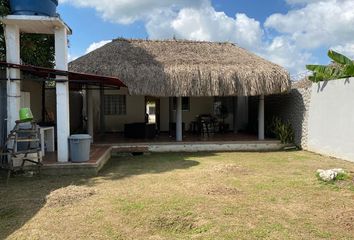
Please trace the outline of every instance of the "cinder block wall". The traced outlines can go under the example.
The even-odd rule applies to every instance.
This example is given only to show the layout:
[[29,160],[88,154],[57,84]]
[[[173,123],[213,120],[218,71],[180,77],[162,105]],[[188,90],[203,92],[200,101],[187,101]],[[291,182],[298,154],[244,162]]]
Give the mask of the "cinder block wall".
[[266,118],[270,120],[273,116],[278,116],[285,121],[289,121],[293,128],[295,136],[295,144],[303,149],[307,149],[308,129],[308,125],[309,107],[311,96],[311,87],[301,88],[293,89],[288,93],[276,95],[270,95],[265,98],[265,112]]

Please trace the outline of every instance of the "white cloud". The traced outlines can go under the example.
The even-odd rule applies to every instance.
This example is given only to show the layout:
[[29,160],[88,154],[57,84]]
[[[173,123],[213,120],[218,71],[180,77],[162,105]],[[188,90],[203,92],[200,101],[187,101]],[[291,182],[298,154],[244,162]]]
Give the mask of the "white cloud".
[[354,0],[323,0],[321,1],[302,1],[305,2],[310,2],[305,7],[290,11],[286,14],[273,14],[265,21],[265,27],[277,30],[280,34],[287,35],[294,41],[297,46],[306,49],[314,49],[320,47],[328,47],[332,45],[339,44],[341,45],[353,40],[354,30]]
[[349,42],[351,43],[347,43],[343,45],[339,45],[331,47],[331,49],[332,49],[347,56],[347,57],[351,57],[349,58],[354,59],[354,42]]
[[265,58],[286,68],[293,74],[297,74],[301,73],[305,71],[305,65],[310,63],[313,59],[311,53],[303,50],[299,48],[289,39],[283,36],[279,36],[274,38],[270,44],[266,46],[260,54]]
[[332,0],[286,0],[287,3],[291,5],[302,4],[316,3],[319,2],[327,2]]
[[250,49],[254,48],[260,44],[262,39],[263,33],[259,22],[254,19],[248,17],[244,14],[236,14],[235,19],[228,16],[223,12],[216,12],[214,8],[210,6],[201,9],[187,8],[180,10],[178,14],[169,13],[168,15],[164,15],[152,17],[146,26],[149,36],[154,39],[171,38],[174,36],[180,39],[200,40],[211,41],[227,41],[234,42],[243,47]]
[[145,19],[150,16],[154,15],[156,11],[166,10],[173,9],[180,9],[186,7],[200,7],[204,5],[204,4],[208,4],[209,0],[192,0],[194,1],[186,0],[61,0],[60,3],[70,4],[78,7],[82,7],[93,8],[106,20],[110,21],[124,24],[128,24],[141,19]]
[[276,37],[268,42],[263,40],[265,34],[259,22],[254,19],[250,18],[245,14],[240,13],[236,14],[235,18],[228,17],[224,12],[217,12],[211,6],[201,9],[187,8],[183,9],[177,14],[172,13],[156,16],[149,21],[146,26],[149,36],[154,39],[161,39],[170,38],[174,36],[181,39],[201,40],[212,41],[228,41],[236,43],[240,46],[257,53],[267,59],[285,67],[294,74],[305,71],[305,65],[311,61],[311,54],[299,48],[287,37]]
[[103,40],[99,42],[95,42],[91,44],[90,45],[86,50],[85,53],[86,54],[95,50],[111,42],[111,40]]

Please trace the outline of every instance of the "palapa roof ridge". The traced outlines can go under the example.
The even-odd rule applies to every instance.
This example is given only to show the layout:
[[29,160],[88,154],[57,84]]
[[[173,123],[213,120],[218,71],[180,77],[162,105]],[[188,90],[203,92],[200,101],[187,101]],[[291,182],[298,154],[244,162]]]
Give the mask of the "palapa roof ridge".
[[173,39],[175,38],[169,39],[170,38],[164,39],[150,39],[132,38],[116,38],[111,40],[114,41],[118,41],[137,42],[171,42],[184,43],[207,44],[228,44],[236,46],[240,47],[236,44],[231,42],[225,41],[215,41],[197,40],[179,39]]
[[130,94],[135,95],[166,96],[235,96],[239,95],[248,96],[264,94],[273,94],[290,90],[290,77],[288,72],[280,66],[262,58],[240,47],[236,44],[228,42],[218,42],[198,41],[174,39],[160,40],[134,39],[116,38],[102,47],[75,60],[69,64],[70,70],[119,77],[128,87]]

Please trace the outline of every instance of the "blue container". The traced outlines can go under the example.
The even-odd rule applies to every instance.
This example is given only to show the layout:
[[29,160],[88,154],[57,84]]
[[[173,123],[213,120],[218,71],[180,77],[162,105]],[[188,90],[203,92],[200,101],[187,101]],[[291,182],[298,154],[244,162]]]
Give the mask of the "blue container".
[[91,136],[86,134],[74,134],[76,135],[71,135],[69,138],[70,154],[70,158],[71,162],[85,162],[89,160],[90,158],[90,154]]
[[16,15],[33,15],[48,16],[52,17],[57,16],[56,12],[56,8],[58,4],[58,0],[10,0],[10,2],[11,14]]

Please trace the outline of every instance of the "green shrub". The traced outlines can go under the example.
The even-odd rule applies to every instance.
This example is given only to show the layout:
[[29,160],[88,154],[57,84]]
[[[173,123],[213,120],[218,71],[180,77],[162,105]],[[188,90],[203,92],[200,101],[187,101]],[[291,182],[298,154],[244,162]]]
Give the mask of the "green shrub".
[[285,122],[281,119],[278,117],[274,117],[272,120],[270,127],[270,130],[272,134],[284,144],[289,144],[294,143],[294,132],[291,124],[289,123],[291,122]]

